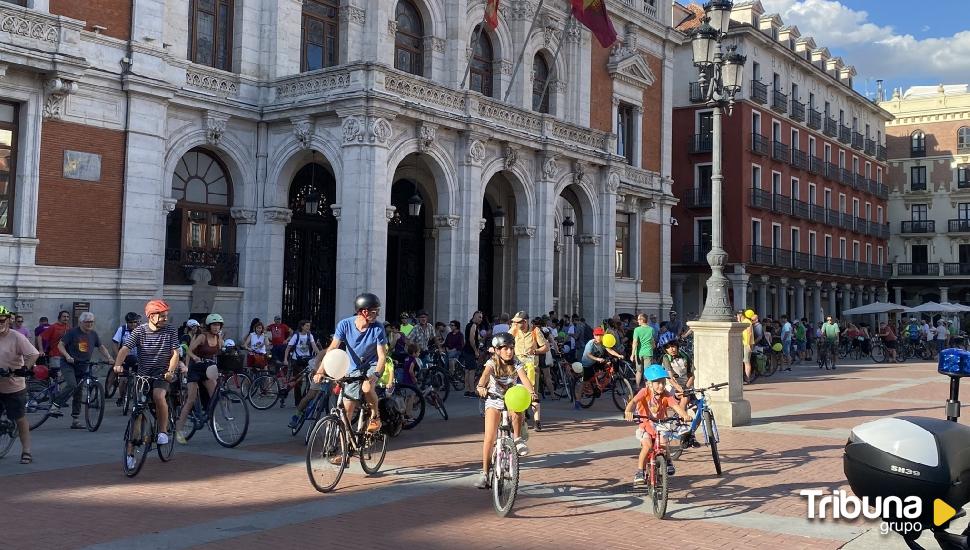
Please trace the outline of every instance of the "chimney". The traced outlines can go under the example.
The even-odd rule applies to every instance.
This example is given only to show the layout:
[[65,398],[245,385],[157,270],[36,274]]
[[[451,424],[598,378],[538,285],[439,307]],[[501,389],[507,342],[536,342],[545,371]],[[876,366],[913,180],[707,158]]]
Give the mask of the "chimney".
[[749,2],[735,2],[730,14],[731,20],[741,24],[752,26],[757,28],[761,15],[765,12],[760,2],[758,0]]
[[814,40],[811,36],[798,38],[795,43],[795,52],[805,59],[811,62],[811,52],[817,47]]
[[812,49],[811,56],[811,61],[819,68],[824,71],[826,70],[826,64],[830,57],[830,54],[828,49],[824,47]]
[[794,50],[798,38],[800,38],[800,32],[796,26],[792,25],[791,26],[787,26],[781,29],[778,34],[778,41],[790,50]]
[[876,92],[877,101],[880,102],[885,101],[883,85],[883,79],[877,79],[876,84],[877,85]]
[[843,62],[840,57],[829,58],[825,63],[825,69],[827,73],[837,80],[840,79],[840,72],[843,67]]

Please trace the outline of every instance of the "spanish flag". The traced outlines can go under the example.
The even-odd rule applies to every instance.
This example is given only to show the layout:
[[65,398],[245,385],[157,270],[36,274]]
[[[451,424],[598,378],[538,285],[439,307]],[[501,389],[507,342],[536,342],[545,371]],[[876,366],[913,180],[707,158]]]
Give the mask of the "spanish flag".
[[484,19],[487,25],[494,31],[498,27],[498,22],[499,0],[486,0]]
[[617,40],[617,34],[608,15],[604,0],[571,0],[572,12],[575,18],[589,29],[603,48],[608,48]]

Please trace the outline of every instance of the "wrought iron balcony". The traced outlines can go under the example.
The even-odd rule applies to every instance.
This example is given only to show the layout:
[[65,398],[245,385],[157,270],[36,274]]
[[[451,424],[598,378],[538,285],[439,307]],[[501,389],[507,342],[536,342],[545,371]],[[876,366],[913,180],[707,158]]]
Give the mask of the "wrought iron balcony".
[[851,130],[848,126],[842,125],[839,128],[839,134],[838,139],[841,143],[848,144],[851,142],[851,134],[852,134]]
[[925,144],[915,147],[911,147],[910,156],[914,158],[926,157],[926,151]]
[[751,256],[750,263],[757,265],[762,265],[769,266],[774,265],[774,256],[772,248],[759,245],[751,245]]
[[681,262],[683,264],[696,265],[703,265],[707,263],[706,256],[711,249],[711,244],[697,245],[690,244],[684,245],[682,249]]
[[822,113],[814,109],[810,108],[808,111],[808,120],[807,124],[809,128],[816,130],[820,130],[822,126]]
[[970,275],[970,263],[944,263],[944,275],[949,276],[966,276]]
[[811,219],[811,210],[809,204],[803,201],[792,198],[791,201],[791,205],[792,215],[800,218],[807,219]]
[[194,269],[201,268],[208,269],[212,276],[209,284],[219,286],[237,286],[237,278],[239,262],[239,254],[208,250],[198,250],[174,248],[167,248],[165,252],[165,260],[164,283],[171,285],[190,285],[194,283],[190,277]]
[[836,182],[840,181],[840,169],[837,165],[830,162],[825,162],[825,177],[831,181]]
[[826,117],[824,123],[824,135],[831,137],[836,137],[838,134],[838,125],[836,121],[832,118]]
[[938,276],[938,264],[922,263],[897,263],[897,276]]
[[910,234],[935,233],[935,220],[915,220],[911,221],[904,221],[900,222],[900,229],[901,233]]
[[769,142],[767,137],[756,132],[752,133],[751,142],[751,152],[764,156],[768,156]]
[[838,211],[827,207],[826,212],[826,223],[837,227],[841,225],[841,217]]
[[812,255],[800,252],[791,252],[792,259],[791,264],[792,268],[803,271],[812,271]]
[[800,122],[805,120],[805,104],[798,101],[792,98],[791,103],[791,113],[790,115],[792,119]]
[[825,223],[826,219],[826,210],[823,206],[817,205],[810,205],[810,216],[813,221],[820,223]]
[[866,138],[865,143],[865,153],[871,156],[876,156],[876,143],[874,140]]
[[927,191],[927,181],[910,181],[910,191]]
[[689,153],[693,154],[704,153],[710,153],[712,150],[712,133],[705,133],[703,134],[695,134],[691,136],[689,146]]
[[751,100],[755,102],[763,105],[767,104],[767,84],[756,80],[751,81]]
[[854,173],[850,170],[845,168],[841,168],[840,173],[840,179],[841,183],[850,186],[854,185]]
[[856,149],[861,150],[864,148],[864,137],[861,133],[853,131],[851,138],[851,146]]
[[821,158],[812,156],[814,157],[810,157],[810,163],[809,170],[814,174],[822,174],[824,171],[824,162]]
[[781,162],[788,162],[790,157],[789,147],[785,144],[779,141],[773,141],[772,146],[772,159]]
[[805,152],[794,148],[791,151],[791,164],[793,168],[804,170],[808,170],[808,158]]
[[705,81],[703,86],[698,82],[689,82],[689,98],[692,103],[702,103],[707,101],[707,95],[709,88],[709,81]]
[[709,208],[712,204],[712,190],[710,186],[706,185],[688,190],[687,201],[688,208]]
[[889,189],[887,185],[880,183],[878,183],[878,196],[882,198],[888,198],[889,193]]
[[887,160],[887,152],[886,147],[881,145],[876,145],[876,156],[877,160],[883,161]]
[[778,213],[791,215],[792,211],[792,205],[791,198],[780,194],[773,194],[773,210]]
[[953,233],[966,233],[970,232],[970,219],[961,218],[959,219],[952,219],[948,220],[948,232]]
[[750,207],[768,210],[772,210],[773,200],[772,193],[759,188],[752,187],[750,196],[751,198],[750,203]]
[[864,234],[868,234],[868,222],[863,218],[854,215],[854,231]]
[[781,113],[786,113],[788,110],[788,96],[782,92],[774,89],[772,96],[772,103],[771,107],[772,109]]

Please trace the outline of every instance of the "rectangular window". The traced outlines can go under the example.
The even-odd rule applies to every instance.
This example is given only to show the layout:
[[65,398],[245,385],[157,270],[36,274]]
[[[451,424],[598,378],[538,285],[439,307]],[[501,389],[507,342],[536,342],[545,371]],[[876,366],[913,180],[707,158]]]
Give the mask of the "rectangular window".
[[852,260],[857,261],[860,259],[860,245],[859,241],[853,241],[852,249],[853,257],[852,255]]
[[808,202],[811,206],[817,204],[817,186],[813,183],[809,183],[808,190],[809,188],[808,195]]
[[824,161],[827,162],[831,162],[832,158],[832,149],[830,144],[826,143],[824,145]]
[[877,259],[878,265],[883,265],[884,263],[884,251],[882,246],[878,246],[880,247],[877,247]]
[[866,244],[865,253],[865,261],[868,265],[872,263],[872,245],[868,243]]
[[860,202],[858,198],[853,198],[852,202],[853,212],[853,216],[858,217],[859,217],[860,209]]
[[877,222],[880,224],[884,223],[883,222],[883,207],[881,206],[877,206]]
[[756,165],[752,165],[751,174],[751,186],[757,189],[761,189],[761,167]]
[[839,110],[839,115],[838,120],[840,125],[844,125],[845,120],[845,116],[843,108]]
[[825,208],[831,209],[832,205],[832,192],[830,189],[826,188],[823,195]]
[[799,89],[798,84],[793,82],[791,85],[791,97],[792,99],[797,101],[800,97],[798,93]]
[[839,167],[841,168],[845,168],[846,166],[846,155],[844,150],[840,150],[839,153]]
[[800,191],[799,180],[796,178],[791,178],[790,191],[791,189],[791,195],[790,195],[792,199],[800,200]]
[[634,126],[634,106],[622,102],[617,108],[617,154],[625,158],[629,164],[633,164],[634,154],[634,149],[636,145]]
[[830,116],[831,112],[831,106],[829,101],[825,101],[824,104],[824,114],[827,119]]
[[777,172],[772,172],[772,192],[776,195],[781,195],[782,192],[781,187],[781,174]]
[[867,202],[865,204],[865,218],[867,221],[871,221],[872,207],[871,203]]
[[772,248],[777,249],[783,248],[782,235],[782,228],[780,224],[774,223],[772,225]]
[[858,174],[859,173],[859,169],[860,163],[859,158],[855,156],[853,156],[852,163],[852,169],[854,174]]
[[711,250],[712,246],[713,225],[711,218],[695,218],[695,238],[701,249],[704,254]]
[[911,215],[911,221],[924,221],[928,220],[928,204],[913,204],[910,209]]
[[824,240],[824,253],[825,257],[829,258],[833,257],[833,241],[831,235],[825,235]]
[[911,168],[911,190],[915,191],[920,190],[927,190],[926,166],[915,166]]
[[847,242],[846,238],[842,237],[839,240],[839,258],[843,259],[847,259]]
[[877,167],[876,172],[876,180],[878,183],[882,183],[882,169],[881,167]]
[[918,270],[923,272],[919,274],[927,274],[928,254],[928,245],[912,245],[911,250],[912,264],[921,264],[919,269],[914,266],[914,273]]
[[791,244],[791,252],[800,252],[800,228],[791,228],[790,232]]
[[865,166],[865,170],[864,174],[866,179],[871,179],[872,167],[871,162],[866,161]]
[[846,213],[847,211],[847,203],[846,196],[844,193],[840,193],[839,196],[839,212]]
[[813,256],[817,254],[817,235],[815,231],[809,231],[809,254]]
[[752,78],[756,81],[760,81],[761,75],[760,64],[757,62],[752,62]]
[[808,141],[808,149],[809,155],[813,157],[817,156],[816,141],[815,137],[809,136]]
[[760,220],[756,219],[752,219],[752,244],[756,246],[761,246],[763,241],[762,236],[762,224]]
[[793,151],[800,148],[799,132],[795,129],[791,129],[791,147]]
[[958,203],[958,220],[970,220],[970,203]]
[[761,132],[761,113],[754,111],[752,114],[752,132],[760,134]]
[[775,141],[781,142],[781,123],[777,121],[773,121],[772,130],[772,139]]
[[970,188],[970,166],[966,165],[957,167],[957,188],[962,189]]
[[8,103],[0,103],[0,234],[12,234],[12,215],[14,211],[18,126],[18,115],[19,109],[17,105]]
[[310,71],[338,65],[338,37],[339,31],[338,4],[329,0],[304,0],[303,5],[302,38],[302,71]]
[[777,73],[773,73],[773,91],[781,91],[781,78],[779,74]]
[[615,262],[616,268],[615,276],[627,278],[630,276],[630,262],[629,251],[632,249],[630,245],[630,214],[622,213],[617,213],[616,226]]
[[808,104],[810,109],[815,109],[815,97],[814,93],[810,92],[809,95],[809,102]]
[[189,58],[192,62],[228,71],[232,69],[231,65],[232,39],[232,0],[192,0],[189,22]]

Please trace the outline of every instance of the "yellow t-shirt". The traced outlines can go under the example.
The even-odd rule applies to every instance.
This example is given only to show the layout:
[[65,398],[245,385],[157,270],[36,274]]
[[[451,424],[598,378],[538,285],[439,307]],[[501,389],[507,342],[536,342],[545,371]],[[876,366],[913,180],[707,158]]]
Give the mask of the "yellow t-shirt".
[[742,332],[742,341],[743,345],[750,347],[754,347],[754,341],[753,326],[750,319],[745,318],[741,321],[747,325]]
[[540,329],[534,328],[527,332],[520,331],[522,330],[515,326],[509,330],[515,339],[515,355],[524,366],[528,377],[533,385],[536,383],[536,365],[537,361],[534,350],[545,346],[547,343]]

